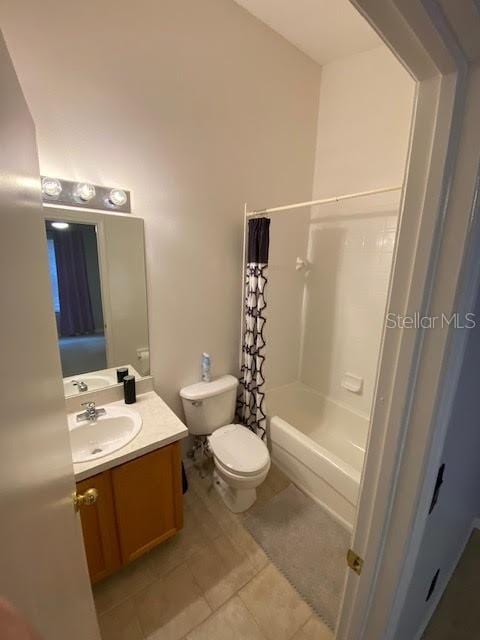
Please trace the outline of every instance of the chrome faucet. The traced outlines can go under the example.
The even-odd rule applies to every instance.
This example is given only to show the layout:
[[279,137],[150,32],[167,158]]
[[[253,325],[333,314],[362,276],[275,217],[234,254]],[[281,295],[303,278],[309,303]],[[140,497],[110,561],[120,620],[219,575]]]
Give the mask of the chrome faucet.
[[82,402],[82,406],[86,406],[86,410],[84,412],[77,414],[76,418],[77,422],[86,421],[92,422],[96,422],[97,418],[102,415],[106,415],[106,410],[103,408],[97,409],[94,401],[83,403]]
[[88,385],[83,381],[72,380],[71,384],[76,387],[78,387],[79,392],[84,392],[88,391]]

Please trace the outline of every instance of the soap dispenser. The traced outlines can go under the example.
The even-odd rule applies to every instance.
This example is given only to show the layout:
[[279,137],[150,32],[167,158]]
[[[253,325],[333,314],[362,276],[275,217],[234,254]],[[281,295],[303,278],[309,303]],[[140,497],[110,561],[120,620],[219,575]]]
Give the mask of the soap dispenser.
[[136,390],[135,377],[132,375],[128,375],[123,378],[125,404],[132,404],[136,402]]

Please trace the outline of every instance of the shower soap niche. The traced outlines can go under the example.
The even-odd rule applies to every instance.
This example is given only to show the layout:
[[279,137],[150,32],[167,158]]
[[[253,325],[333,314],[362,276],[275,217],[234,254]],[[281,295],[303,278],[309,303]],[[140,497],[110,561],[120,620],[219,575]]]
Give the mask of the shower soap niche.
[[342,376],[341,386],[352,393],[361,394],[363,386],[363,378],[347,372]]

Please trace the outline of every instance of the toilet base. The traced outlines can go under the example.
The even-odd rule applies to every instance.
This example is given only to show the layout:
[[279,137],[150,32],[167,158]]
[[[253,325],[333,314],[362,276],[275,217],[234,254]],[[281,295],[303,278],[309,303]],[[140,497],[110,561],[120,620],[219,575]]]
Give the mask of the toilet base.
[[228,508],[234,513],[240,513],[245,511],[253,505],[257,497],[255,488],[241,489],[233,488],[226,483],[215,470],[213,474],[213,483],[215,488]]

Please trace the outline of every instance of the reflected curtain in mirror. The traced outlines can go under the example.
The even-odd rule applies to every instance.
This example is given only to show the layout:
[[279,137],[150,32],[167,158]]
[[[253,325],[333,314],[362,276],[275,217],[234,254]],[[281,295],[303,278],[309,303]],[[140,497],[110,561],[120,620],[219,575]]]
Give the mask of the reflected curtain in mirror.
[[59,319],[59,334],[63,337],[90,334],[95,332],[95,324],[89,285],[83,231],[73,225],[71,228],[59,231],[55,229],[49,230],[53,238],[57,267],[59,303],[60,308]]

